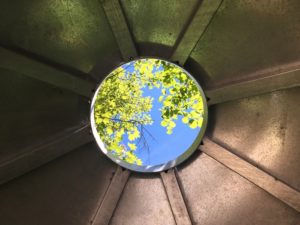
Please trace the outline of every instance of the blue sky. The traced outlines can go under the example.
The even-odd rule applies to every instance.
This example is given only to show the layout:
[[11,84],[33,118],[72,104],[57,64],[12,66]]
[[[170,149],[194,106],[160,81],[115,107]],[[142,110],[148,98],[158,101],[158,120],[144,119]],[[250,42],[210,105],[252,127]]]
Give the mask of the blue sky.
[[[152,125],[146,125],[145,128],[150,132],[154,139],[151,138],[151,136],[144,132],[149,149],[145,148],[142,148],[142,144],[138,145],[138,147],[135,153],[142,161],[144,165],[157,165],[165,163],[176,158],[187,150],[194,141],[200,130],[200,128],[192,129],[181,121],[182,116],[179,116],[177,121],[174,121],[176,124],[172,134],[166,134],[166,128],[161,126],[160,124],[162,120],[161,116],[161,112],[159,110],[163,105],[157,100],[161,94],[161,89],[155,88],[151,90],[147,87],[142,90],[144,90],[144,97],[149,96],[154,97],[152,111],[151,109],[150,113],[154,122]],[[130,73],[133,69],[133,65],[128,66],[128,63],[123,66]],[[128,139],[125,137],[122,143],[126,145],[128,143]],[[134,141],[137,145],[138,140]]]

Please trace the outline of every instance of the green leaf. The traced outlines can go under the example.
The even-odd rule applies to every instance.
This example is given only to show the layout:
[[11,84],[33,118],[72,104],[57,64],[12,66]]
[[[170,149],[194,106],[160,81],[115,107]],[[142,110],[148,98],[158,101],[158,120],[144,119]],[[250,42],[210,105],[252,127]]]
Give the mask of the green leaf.
[[100,118],[96,118],[95,122],[97,123],[95,124],[98,124],[102,122],[102,119]]
[[189,118],[187,117],[183,117],[182,120],[183,123],[187,124],[189,122]]
[[166,120],[162,120],[161,122],[161,126],[165,127],[168,126],[168,122]]
[[163,105],[168,107],[171,106],[171,102],[166,100],[167,101],[164,101]]
[[194,129],[197,127],[197,121],[194,120],[190,125],[191,128]]
[[137,148],[135,144],[129,143],[127,144],[131,150],[136,150],[136,148]]
[[201,127],[203,123],[203,117],[201,117],[201,118],[197,120],[197,123],[199,127]]
[[167,132],[167,134],[170,134],[168,135],[172,134],[172,130],[170,129],[168,129]]
[[128,138],[131,142],[132,141],[136,139],[136,135],[135,137],[134,133],[130,133],[129,135],[128,133]]
[[188,123],[189,123],[190,126],[194,121],[194,119],[190,119]]
[[176,123],[172,121],[170,121],[169,126],[170,128],[174,128],[176,125]]
[[137,165],[141,166],[142,164],[142,160],[141,159],[137,159],[136,161]]
[[109,126],[106,130],[108,135],[112,135],[113,133],[113,131]]

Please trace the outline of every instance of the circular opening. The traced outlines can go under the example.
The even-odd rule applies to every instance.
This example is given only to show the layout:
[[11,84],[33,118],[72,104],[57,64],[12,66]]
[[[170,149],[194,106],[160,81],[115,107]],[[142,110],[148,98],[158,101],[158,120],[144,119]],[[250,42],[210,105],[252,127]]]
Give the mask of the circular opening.
[[109,74],[99,86],[95,93],[91,106],[91,125],[94,136],[102,152],[115,162],[120,165],[131,170],[145,172],[156,172],[168,169],[177,165],[189,157],[197,148],[201,141],[206,127],[207,119],[207,106],[204,94],[200,86],[190,74],[182,68],[170,62],[164,60],[148,58],[131,61],[118,67]]

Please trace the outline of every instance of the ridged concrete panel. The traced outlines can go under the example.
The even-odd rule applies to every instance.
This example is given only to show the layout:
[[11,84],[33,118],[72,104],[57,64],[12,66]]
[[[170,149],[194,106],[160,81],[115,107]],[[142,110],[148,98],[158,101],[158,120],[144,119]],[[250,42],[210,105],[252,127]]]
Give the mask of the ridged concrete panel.
[[299,177],[300,169],[300,150],[299,152],[300,141],[299,137],[300,133],[300,121],[299,123],[300,107],[299,103],[300,95],[300,88],[294,88],[283,91],[279,91],[264,95],[218,105],[211,108],[210,115],[211,122],[209,134],[215,141],[254,164],[281,180],[299,190],[300,190],[300,181]]
[[[36,79],[43,80],[34,65],[42,63],[75,77],[96,83],[103,79],[107,73],[127,58],[122,59],[122,45],[126,46],[128,39],[121,32],[126,28],[127,37],[132,35],[132,46],[136,46],[138,56],[154,56],[169,59],[182,37],[187,37],[189,49],[184,53],[185,59],[190,55],[185,67],[198,80],[205,91],[222,90],[216,96],[220,98],[213,103],[228,102],[210,106],[207,136],[220,147],[213,149],[217,156],[224,156],[223,149],[228,152],[221,164],[204,153],[197,152],[181,166],[170,173],[173,177],[162,182],[160,174],[131,174],[123,191],[129,172],[125,171],[126,178],[108,190],[112,177],[117,180],[122,171],[113,175],[117,167],[101,153],[95,144],[86,145],[9,182],[0,186],[0,225],[91,225],[96,217],[101,219],[101,205],[107,212],[106,220],[112,225],[180,225],[173,215],[179,216],[182,209],[195,225],[266,225],[300,225],[300,213],[275,197],[284,196],[285,200],[296,192],[298,196],[292,196],[291,200],[298,199],[299,193],[294,190],[287,195],[284,190],[276,196],[268,193],[269,187],[264,190],[254,184],[257,180],[262,183],[268,178],[268,184],[284,183],[300,191],[299,114],[299,86],[296,73],[286,82],[281,82],[285,77],[283,72],[292,73],[299,69],[300,55],[300,0],[282,0],[264,1],[242,0],[238,1],[224,0],[209,13],[203,7],[200,15],[205,15],[209,18],[198,33],[192,31],[198,28],[198,23],[192,23],[192,29],[188,29],[202,1],[190,0],[167,1],[163,0],[103,0],[34,0],[30,1],[12,0],[0,2],[0,46],[38,62],[31,67]],[[0,68],[0,87],[1,91],[0,160],[19,159],[24,148],[32,146],[62,131],[67,127],[76,125],[89,116],[88,100],[71,93],[24,76],[15,58],[8,62],[14,72]],[[28,162],[36,161],[35,166],[53,159],[41,154],[36,157],[28,157]],[[57,76],[55,85],[67,82],[51,72],[46,75],[48,81]],[[104,13],[104,4],[119,4],[118,12],[109,7],[110,13]],[[253,169],[266,171],[266,175],[253,180]],[[58,144],[51,147],[60,153],[71,150]],[[262,93],[266,94],[239,100],[234,99],[258,95]],[[248,172],[248,181],[237,172],[242,171],[245,178]],[[279,74],[281,79],[271,80]],[[53,152],[48,147],[48,152],[51,157]],[[116,190],[123,190],[120,197]],[[105,195],[108,200],[101,204]],[[8,60],[5,53],[1,59]],[[89,135],[87,126],[84,135]],[[205,6],[211,7],[207,0]],[[276,89],[281,91],[267,93]],[[225,166],[231,165],[232,171]],[[264,82],[257,85],[260,80]]]
[[57,224],[80,225],[89,225],[106,191],[115,170],[116,166],[100,153],[94,144],[89,144],[82,147],[31,172],[0,187],[0,223],[7,225],[30,225],[37,224],[50,225]]
[[35,0],[27,2],[20,0],[14,0],[10,2],[2,1],[0,4],[1,11],[0,18],[0,30],[1,34],[0,39],[1,44],[23,49],[65,66],[73,68],[82,72],[89,72],[93,68],[95,64],[104,61],[108,58],[111,60],[120,56],[119,51],[99,0],[79,0],[75,1],[65,0],[60,1],[52,0]]
[[261,225],[269,224],[276,225],[290,225],[299,224],[300,220],[300,214],[264,191],[208,156],[204,154],[195,157],[193,161],[179,170],[179,178],[186,201],[194,225],[199,225],[201,224],[210,225],[220,224],[225,225],[254,225],[252,224]]
[[121,198],[117,206],[114,214],[111,220],[110,225],[154,225],[175,225],[175,223],[169,203],[161,180],[159,174],[150,176],[149,174],[141,175],[132,174],[124,190]]
[[[184,28],[194,10],[197,5],[197,1],[193,0],[177,1],[156,0],[152,1],[144,0],[122,0],[121,2],[131,31],[136,42],[141,55],[152,56],[169,57],[175,43],[181,32]],[[180,13],[180,17],[176,16],[179,11]]]
[[300,2],[297,0],[280,0],[264,1],[242,0],[224,0],[221,6],[211,22],[205,33],[199,41],[191,56],[207,73],[205,79],[205,85],[209,86],[213,86],[229,80],[241,79],[257,71],[299,61],[300,57],[299,53],[300,49],[300,45],[299,41],[300,35]]
[[1,91],[0,100],[0,113],[2,120],[0,126],[0,161],[3,161],[21,151],[26,147],[41,142],[46,138],[55,134],[69,127],[76,125],[86,117],[86,109],[88,106],[87,101],[83,101],[83,99],[71,93],[33,79],[25,77],[21,74],[11,72],[0,68],[0,87]]

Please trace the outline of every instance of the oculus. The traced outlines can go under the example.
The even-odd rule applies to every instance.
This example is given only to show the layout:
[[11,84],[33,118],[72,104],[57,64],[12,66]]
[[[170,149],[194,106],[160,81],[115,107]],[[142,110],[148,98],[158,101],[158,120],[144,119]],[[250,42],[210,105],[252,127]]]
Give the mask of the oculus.
[[145,58],[132,61],[122,65],[111,72],[102,82],[96,91],[91,104],[91,125],[93,134],[100,149],[105,154],[112,160],[121,166],[134,171],[147,172],[157,172],[165,170],[175,166],[187,159],[197,148],[200,143],[206,128],[207,120],[207,105],[205,96],[200,86],[196,81],[187,71],[173,63],[164,60],[149,58]]

